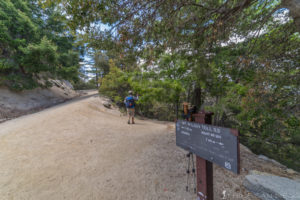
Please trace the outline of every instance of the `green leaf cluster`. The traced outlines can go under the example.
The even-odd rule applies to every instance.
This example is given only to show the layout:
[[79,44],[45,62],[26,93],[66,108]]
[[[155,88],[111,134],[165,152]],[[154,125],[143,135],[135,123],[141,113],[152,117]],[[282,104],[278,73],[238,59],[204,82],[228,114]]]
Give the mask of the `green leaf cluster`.
[[4,85],[12,89],[18,90],[35,88],[43,82],[38,79],[57,78],[61,78],[73,81],[78,81],[79,53],[75,45],[75,39],[66,25],[66,20],[59,9],[53,6],[43,10],[36,0],[0,0],[0,85]]

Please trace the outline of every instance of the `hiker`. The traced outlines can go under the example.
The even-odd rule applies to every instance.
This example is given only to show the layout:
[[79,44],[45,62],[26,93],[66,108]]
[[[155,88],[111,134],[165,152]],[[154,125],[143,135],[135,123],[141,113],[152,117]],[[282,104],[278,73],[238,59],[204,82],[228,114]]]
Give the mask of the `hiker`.
[[139,100],[138,99],[138,94],[136,98],[135,96],[134,98],[133,93],[132,91],[129,91],[129,96],[126,97],[124,101],[125,104],[127,109],[128,119],[128,124],[130,124],[130,118],[132,118],[132,124],[135,124],[134,120],[135,110],[135,101]]

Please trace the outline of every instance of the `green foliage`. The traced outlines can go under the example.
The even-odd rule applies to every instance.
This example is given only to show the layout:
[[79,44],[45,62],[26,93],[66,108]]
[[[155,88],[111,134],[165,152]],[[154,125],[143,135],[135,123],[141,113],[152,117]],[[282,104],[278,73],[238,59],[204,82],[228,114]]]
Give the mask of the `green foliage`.
[[44,11],[39,6],[38,2],[34,0],[0,0],[0,78],[0,85],[5,85],[12,89],[18,90],[27,89],[31,89],[39,86],[38,79],[57,78],[63,78],[72,81],[78,81],[79,54],[74,47],[74,38],[68,33],[68,29],[65,25],[66,19],[53,7],[49,8]]
[[144,115],[151,118],[155,118],[163,120],[174,120],[176,117],[176,107],[179,106],[181,95],[184,91],[184,90],[180,82],[181,81],[169,79],[156,79],[156,80],[152,78],[155,73],[147,72],[143,73],[139,71],[129,72],[125,72],[116,67],[115,63],[110,59],[110,71],[100,82],[100,93],[105,95],[111,97],[116,104],[124,108],[124,98],[128,95],[128,91],[131,90],[140,96],[139,100],[137,103],[140,114]]
[[27,74],[28,73],[33,74],[37,74],[40,72],[48,72],[53,73],[55,72],[55,68],[58,62],[57,46],[54,45],[45,37],[44,36],[39,44],[30,44],[25,48],[21,48],[22,51],[24,55],[20,64],[25,67],[24,68]]
[[77,90],[83,90],[96,89],[96,84],[95,79],[92,79],[86,82],[80,79],[81,80],[79,80],[74,84],[73,85],[74,89]]
[[[299,65],[300,37],[295,28],[295,23],[278,8],[282,2],[269,0],[257,1],[253,0],[241,1],[232,0],[224,1],[207,0],[141,1],[126,0],[122,1],[105,1],[55,0],[65,6],[65,11],[70,18],[70,24],[73,29],[80,28],[90,31],[84,36],[95,51],[102,52],[114,61],[114,66],[110,65],[110,71],[101,81],[100,92],[112,97],[120,106],[129,88],[140,94],[139,109],[147,116],[169,119],[173,117],[183,101],[187,101],[201,108],[205,107],[215,112],[214,123],[218,125],[238,128],[241,132],[241,141],[257,153],[261,153],[283,162],[294,169],[300,169],[299,158],[299,101],[300,76]],[[90,25],[99,22],[105,23],[109,27],[104,30],[96,26],[94,30]],[[169,113],[171,117],[165,116],[164,113]]]
[[130,89],[131,88],[129,83],[128,82],[129,76],[114,65],[116,64],[111,60],[110,61],[110,71],[100,82],[100,93],[101,93],[108,96],[112,98],[114,102],[115,102],[119,105],[122,105],[124,99]]

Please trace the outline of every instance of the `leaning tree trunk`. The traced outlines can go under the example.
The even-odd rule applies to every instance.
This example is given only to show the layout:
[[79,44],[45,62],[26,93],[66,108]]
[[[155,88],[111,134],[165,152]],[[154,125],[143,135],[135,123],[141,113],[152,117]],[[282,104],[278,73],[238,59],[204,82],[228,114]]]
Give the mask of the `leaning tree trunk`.
[[290,15],[294,20],[296,27],[297,31],[300,32],[300,0],[282,0],[282,8],[286,8],[289,9],[289,13]]

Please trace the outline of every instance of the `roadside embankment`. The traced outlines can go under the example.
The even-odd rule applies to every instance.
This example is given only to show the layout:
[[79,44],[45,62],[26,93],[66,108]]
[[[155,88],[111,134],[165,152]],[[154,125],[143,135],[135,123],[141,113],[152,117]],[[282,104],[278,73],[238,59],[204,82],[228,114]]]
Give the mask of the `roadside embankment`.
[[60,103],[64,102],[67,100],[71,99],[80,95],[80,93],[75,91],[72,85],[68,81],[50,80],[53,86],[50,88],[38,88],[31,90],[27,90],[19,92],[12,91],[7,88],[0,87],[0,123],[8,120],[25,114],[32,113],[51,106]]

